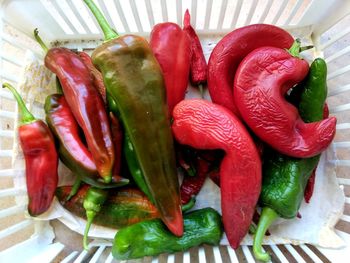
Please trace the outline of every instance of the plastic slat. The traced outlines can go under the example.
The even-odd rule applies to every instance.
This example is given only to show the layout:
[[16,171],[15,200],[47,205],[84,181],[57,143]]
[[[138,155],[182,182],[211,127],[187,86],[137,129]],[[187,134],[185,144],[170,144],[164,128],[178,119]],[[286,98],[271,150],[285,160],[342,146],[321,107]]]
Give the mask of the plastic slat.
[[289,25],[292,20],[295,16],[300,7],[303,2],[303,0],[298,0],[297,3],[296,2],[293,6],[293,8],[285,22],[284,25]]
[[156,257],[153,257],[151,263],[158,263],[159,261],[160,260]]
[[13,119],[16,117],[16,113],[15,112],[0,110],[0,117],[4,118],[8,118]]
[[346,185],[350,185],[350,179],[348,178],[337,178],[339,184]]
[[87,255],[88,253],[88,251],[84,249],[74,261],[74,263],[78,263],[82,262]]
[[258,23],[262,23],[264,22],[271,7],[273,2],[273,0],[268,0],[267,4],[265,5],[264,10],[258,22]]
[[94,254],[94,255],[89,262],[90,263],[94,263],[98,262],[98,258],[99,259],[103,252],[106,247],[107,246],[100,246]]
[[350,166],[350,160],[329,160],[328,162],[335,165],[340,166],[346,166],[346,167]]
[[10,100],[14,100],[14,97],[11,92],[10,92],[5,89],[2,89],[1,87],[0,92],[0,97],[5,98]]
[[9,62],[17,66],[21,67],[23,66],[23,62],[20,60],[3,52],[0,52],[0,57],[4,60]]
[[218,30],[223,28],[223,23],[225,16],[225,12],[227,8],[228,2],[227,0],[223,0],[221,4],[219,16],[219,20],[217,26],[217,28]]
[[168,254],[167,263],[175,263],[175,255],[174,254],[170,254],[169,256]]
[[[167,21],[168,21],[168,19],[167,6],[166,1],[161,1],[160,0],[161,4],[162,18],[164,22]],[[176,1],[177,3],[180,1]]]
[[231,23],[230,28],[235,28],[237,23],[237,21],[239,16],[243,1],[242,0],[238,0],[236,3],[236,5],[233,17]]
[[350,147],[350,141],[343,141],[341,142],[334,142],[333,145],[335,148],[346,148]]
[[12,157],[12,155],[13,151],[11,150],[0,150],[0,157]]
[[335,78],[350,71],[350,65],[346,66],[335,71],[334,71],[328,75],[327,80],[330,80]]
[[325,57],[325,61],[328,63],[331,62],[336,59],[344,55],[345,55],[350,52],[350,46],[346,46],[348,47],[342,49],[339,51],[334,53],[330,56],[326,58]]
[[204,30],[207,29],[209,29],[209,24],[211,15],[212,7],[212,0],[207,0],[206,6],[205,21],[204,26]]
[[341,93],[346,92],[350,90],[350,84],[349,84],[342,86],[331,90],[330,92],[329,90],[328,96],[332,96],[337,95]]
[[177,1],[176,4],[177,20],[178,25],[180,25],[180,28],[183,23],[182,20],[183,20],[182,5],[182,1]]
[[40,0],[40,1],[51,16],[57,23],[66,34],[71,35],[75,33],[73,31],[70,27],[60,14],[53,4],[48,0]]
[[78,254],[78,251],[74,251],[71,253],[60,262],[61,263],[67,263],[71,262]]
[[105,263],[111,263],[113,260],[114,259],[112,253],[110,253],[105,261]]
[[220,263],[224,262],[222,260],[221,254],[219,249],[220,248],[216,246],[212,248],[213,250],[213,252],[215,260],[216,263]]
[[350,129],[350,123],[341,123],[336,125],[336,129],[339,130]]
[[276,24],[285,8],[287,4],[288,0],[283,0],[281,3],[281,4],[272,21],[271,24]]
[[350,204],[350,197],[346,197],[345,199],[345,203]]
[[12,81],[16,83],[20,82],[19,81],[19,79],[17,75],[14,75],[10,73],[3,71],[0,72],[0,77],[1,77],[7,80]]
[[318,256],[315,254],[314,253],[311,249],[310,251],[310,248],[303,244],[302,243],[299,247],[314,261],[312,262],[318,263],[322,263],[322,259],[321,261]]
[[21,222],[11,226],[1,231],[0,232],[0,239],[1,239],[10,235],[17,232],[18,231],[31,225],[34,222],[31,220],[25,220]]
[[350,223],[350,216],[348,215],[342,215],[340,218],[340,219]]
[[198,250],[198,256],[199,262],[204,263],[206,263],[206,258],[205,251],[203,247],[200,247]]
[[15,206],[1,210],[0,211],[0,218],[3,218],[11,215],[16,214],[20,212],[23,212],[26,206],[27,205],[17,205],[19,206]]
[[149,21],[150,23],[151,29],[155,24],[155,22],[152,8],[150,0],[145,0],[146,7]]
[[17,175],[17,174],[25,172],[24,171],[24,169],[22,170],[6,169],[2,169],[4,170],[0,170],[0,177],[9,177]]
[[60,243],[57,242],[44,247],[44,249],[40,250],[40,251],[37,256],[36,256],[28,261],[28,263],[47,262],[52,262],[59,253],[64,249],[64,245]]
[[3,197],[18,195],[21,195],[26,194],[25,188],[7,188],[9,189],[0,190],[0,198]]
[[88,33],[86,31],[80,22],[80,21],[74,13],[71,7],[72,6],[69,6],[66,0],[56,0],[56,2],[59,7],[70,22],[75,29],[79,34],[84,34]]
[[230,246],[227,246],[227,250],[231,261],[233,263],[239,263],[236,253]]
[[141,23],[139,16],[139,15],[135,2],[135,0],[130,0],[130,4],[131,8],[136,24],[138,32],[143,32],[144,30]]
[[13,131],[5,130],[0,130],[0,137],[13,138],[15,133]]
[[26,48],[26,46],[23,46],[22,43],[20,43],[13,37],[7,34],[2,33],[1,38],[5,41],[13,46],[22,50],[25,50]]
[[320,46],[320,50],[324,50],[325,49],[340,39],[346,35],[350,33],[350,27],[345,27],[347,28],[334,35],[334,37],[330,37],[332,38]]
[[191,23],[194,28],[196,28],[197,11],[197,0],[192,0],[191,7]]
[[289,262],[280,249],[275,245],[270,245],[271,248],[277,257],[281,262],[282,263],[287,263]]
[[255,263],[255,262],[254,258],[249,249],[248,246],[244,245],[242,246],[242,250],[248,263]]
[[127,21],[123,11],[122,9],[119,1],[114,1],[117,12],[121,21],[126,32],[130,32],[130,28]]
[[87,28],[91,33],[95,34],[99,34],[100,32],[98,28],[95,24],[93,18],[92,20],[91,12],[89,12],[85,4],[80,0],[71,0],[72,4],[73,3],[77,10],[77,14],[82,18],[80,20],[84,22]]
[[[117,32],[124,32],[126,31],[125,26],[121,19],[120,13],[118,11],[116,6],[116,2],[113,0],[105,0],[105,3],[108,7],[108,12],[110,16],[113,23],[115,29],[117,29]],[[122,12],[122,15],[124,15],[124,12]],[[124,18],[125,20],[125,17]]]
[[249,25],[251,21],[257,5],[258,3],[258,1],[257,0],[253,0],[250,6],[248,15],[247,16],[245,20],[244,25]]
[[299,254],[291,245],[288,244],[284,246],[286,247],[286,248],[298,263],[306,263],[305,261]]
[[332,113],[342,112],[343,111],[350,110],[350,103],[346,103],[348,104],[344,104],[330,108],[329,107],[329,111],[332,115]]

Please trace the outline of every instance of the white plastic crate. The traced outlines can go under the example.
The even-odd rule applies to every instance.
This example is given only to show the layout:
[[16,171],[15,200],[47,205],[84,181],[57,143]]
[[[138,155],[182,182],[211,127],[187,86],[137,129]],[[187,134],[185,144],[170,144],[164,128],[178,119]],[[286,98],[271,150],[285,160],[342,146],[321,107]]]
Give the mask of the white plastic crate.
[[[129,32],[147,36],[154,24],[165,21],[172,21],[182,25],[183,13],[187,7],[191,11],[192,22],[200,36],[207,57],[214,46],[225,34],[240,26],[256,23],[266,23],[278,25],[301,37],[315,46],[314,56],[324,56],[328,63],[329,69],[328,81],[330,113],[338,118],[337,133],[335,140],[325,154],[325,166],[334,170],[337,174],[339,184],[344,185],[346,200],[344,213],[336,227],[336,232],[348,243],[345,248],[336,250],[317,248],[310,245],[273,245],[264,247],[271,253],[273,261],[290,262],[348,262],[350,253],[350,177],[349,173],[350,159],[349,147],[350,143],[350,67],[348,63],[350,56],[350,1],[344,0],[186,0],[179,1],[168,0],[95,0],[111,24],[121,33]],[[24,175],[24,170],[13,159],[18,147],[15,136],[16,118],[16,105],[10,93],[0,88],[0,252],[0,262],[112,262],[113,258],[110,253],[111,242],[96,241],[91,244],[93,248],[88,252],[80,251],[81,237],[68,230],[56,220],[51,223],[33,220],[24,216],[25,207],[18,201],[26,196],[25,185],[19,186],[16,182]],[[34,54],[38,57],[42,57],[42,52],[32,38],[33,29],[39,27],[42,38],[54,45],[64,46],[81,50],[94,48],[101,43],[101,32],[96,22],[81,0],[0,0],[0,77],[2,82],[10,82],[16,86],[20,80],[20,74],[29,54]],[[158,258],[145,258],[147,262],[254,262],[250,247],[242,246],[235,251],[228,247],[212,247],[204,246],[176,255],[162,255]]]

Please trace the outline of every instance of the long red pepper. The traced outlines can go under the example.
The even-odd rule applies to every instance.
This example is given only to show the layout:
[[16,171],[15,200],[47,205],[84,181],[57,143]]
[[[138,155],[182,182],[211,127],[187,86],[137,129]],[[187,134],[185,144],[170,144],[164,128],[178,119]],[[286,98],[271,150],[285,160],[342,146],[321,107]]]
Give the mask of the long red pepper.
[[54,139],[47,125],[42,120],[38,120],[29,112],[17,91],[8,83],[4,83],[2,88],[8,88],[13,94],[17,101],[20,115],[18,133],[21,146],[25,160],[26,172],[26,180],[29,203],[28,206],[28,211],[31,216],[37,216],[47,211],[51,204],[58,181],[58,155],[55,146]]
[[175,23],[166,22],[155,25],[151,32],[150,43],[152,50],[162,70],[165,82],[167,99],[167,103],[170,116],[172,113],[173,109],[177,103],[184,99],[188,83],[190,69],[191,49],[191,43],[187,34]]
[[234,77],[239,64],[250,52],[257,48],[265,46],[270,46],[282,48],[290,48],[294,40],[290,34],[282,29],[275,26],[263,24],[256,24],[243,27],[235,30],[228,34],[217,43],[210,56],[208,63],[208,88],[212,101],[227,108],[238,116],[240,116],[234,101],[233,86]]
[[110,112],[111,128],[111,130],[113,141],[115,152],[115,161],[113,167],[113,177],[114,181],[118,181],[120,180],[121,166],[122,150],[123,138],[123,133],[120,121],[117,118],[112,112]]
[[267,143],[276,150],[286,155],[299,158],[303,158],[315,156],[327,148],[331,142],[335,134],[336,118],[332,117],[318,122],[306,123],[302,120],[296,107],[286,101],[285,96],[286,92],[294,85],[302,81],[308,73],[309,67],[308,63],[299,57],[300,42],[296,41],[288,51],[283,49],[272,47],[265,47],[259,48],[251,52],[241,63],[236,73],[234,84],[235,104],[239,110],[241,116],[246,123],[261,140]]
[[187,8],[184,15],[184,19],[183,24],[184,24],[183,29],[188,35],[190,39],[191,43],[191,50],[190,71],[190,75],[191,83],[199,87],[202,97],[203,95],[203,89],[202,85],[207,82],[207,65],[201,44],[199,38],[190,23],[190,14]]
[[[96,88],[91,73],[79,56],[70,50],[65,48],[52,48],[47,51],[45,58],[45,66],[55,74],[60,81],[67,102],[71,109],[73,114],[84,133],[89,149],[92,154],[96,166],[99,173],[105,182],[108,183],[112,181],[112,169],[114,161],[114,147],[112,141],[109,121],[107,115],[103,101]],[[36,29],[33,34],[45,51],[47,48],[39,36]]]
[[225,155],[221,163],[220,168],[221,203],[224,228],[231,246],[236,249],[242,239],[248,231],[260,193],[261,185],[261,160],[255,145],[247,130],[235,115],[227,109],[219,105],[203,100],[185,100],[176,105],[173,114],[174,121],[172,127],[175,138],[182,144],[186,144],[199,149],[221,149],[225,151]]

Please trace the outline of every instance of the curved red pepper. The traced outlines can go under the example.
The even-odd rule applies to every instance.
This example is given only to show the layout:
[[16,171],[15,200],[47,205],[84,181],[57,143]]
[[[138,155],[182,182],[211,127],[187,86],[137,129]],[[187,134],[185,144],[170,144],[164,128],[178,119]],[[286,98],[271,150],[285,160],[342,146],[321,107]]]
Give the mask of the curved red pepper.
[[175,138],[181,143],[189,145],[192,147],[202,149],[223,149],[226,154],[222,161],[220,169],[221,202],[224,228],[231,246],[236,249],[242,239],[248,231],[260,193],[261,185],[261,163],[259,155],[255,145],[247,130],[234,114],[225,108],[207,101],[206,100],[185,100],[179,103],[175,108],[173,114],[174,121],[172,127]]
[[114,149],[111,137],[110,127],[103,101],[97,90],[94,86],[93,80],[89,70],[78,55],[66,48],[52,48],[47,53],[45,57],[45,64],[47,68],[57,75],[61,83],[66,100],[71,109],[73,114],[84,133],[90,151],[92,155],[99,173],[103,178],[106,183],[110,182],[112,178],[112,168],[114,161]]
[[260,139],[267,143],[276,150],[286,155],[299,158],[303,158],[315,156],[327,148],[331,142],[335,134],[336,118],[332,117],[319,122],[307,123],[303,122],[296,107],[286,101],[285,94],[291,87],[304,79],[308,72],[309,66],[307,62],[297,57],[293,57],[288,51],[279,48],[271,47],[262,47],[251,52],[241,63],[237,70],[234,83],[235,103],[243,119],[246,123]]
[[263,24],[256,24],[243,27],[235,30],[228,34],[222,39],[218,43],[213,50],[208,61],[208,88],[212,101],[227,108],[238,116],[240,115],[235,105],[233,93],[233,82],[236,70],[243,58],[256,48],[266,46],[270,46],[282,48],[290,48],[294,41],[291,35],[282,29],[275,26]]
[[187,34],[176,24],[167,22],[168,23],[161,23],[154,26],[150,36],[150,44],[153,52],[162,70],[165,82],[167,99],[167,103],[170,116],[176,104],[185,98],[185,94],[188,84],[190,68],[191,48],[191,43]]

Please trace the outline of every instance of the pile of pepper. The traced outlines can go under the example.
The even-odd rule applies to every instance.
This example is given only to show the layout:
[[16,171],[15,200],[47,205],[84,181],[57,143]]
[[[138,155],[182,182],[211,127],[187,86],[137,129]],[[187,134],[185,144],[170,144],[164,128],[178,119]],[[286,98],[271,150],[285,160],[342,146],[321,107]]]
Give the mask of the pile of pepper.
[[[84,248],[88,249],[88,232],[92,222],[108,227],[121,229],[116,235],[112,251],[114,257],[121,260],[181,251],[203,243],[218,245],[224,230],[231,246],[236,249],[250,228],[258,205],[262,210],[254,239],[253,251],[256,258],[267,262],[269,255],[262,250],[262,239],[269,226],[276,217],[296,218],[306,188],[305,198],[309,203],[312,193],[314,176],[309,180],[318,163],[321,152],[325,150],[334,138],[336,119],[324,114],[327,87],[326,82],[327,71],[325,61],[319,58],[310,65],[299,53],[311,47],[304,47],[287,32],[275,26],[259,24],[239,28],[226,35],[216,46],[211,54],[207,65],[199,39],[191,25],[189,11],[185,12],[183,29],[176,24],[167,22],[155,25],[150,36],[150,44],[142,37],[134,35],[119,36],[110,26],[92,0],[84,0],[102,28],[105,40],[90,56],[82,51],[78,53],[62,47],[48,49],[35,29],[35,38],[45,51],[45,66],[56,75],[57,92],[47,97],[45,104],[46,124],[32,115],[15,89],[8,84],[3,84],[14,93],[19,105],[20,119],[19,136],[26,163],[26,176],[29,201],[28,210],[31,216],[37,216],[48,210],[55,194],[62,205],[70,212],[87,219],[85,234],[83,240]],[[222,218],[215,210],[208,208],[182,215],[194,205],[194,196],[198,194],[208,175],[221,189]],[[58,186],[58,158],[77,176],[74,186]],[[202,99],[184,100],[189,82],[200,88],[203,98],[203,86],[207,83],[212,102]],[[184,177],[180,187],[178,178],[178,166],[184,170]]]

